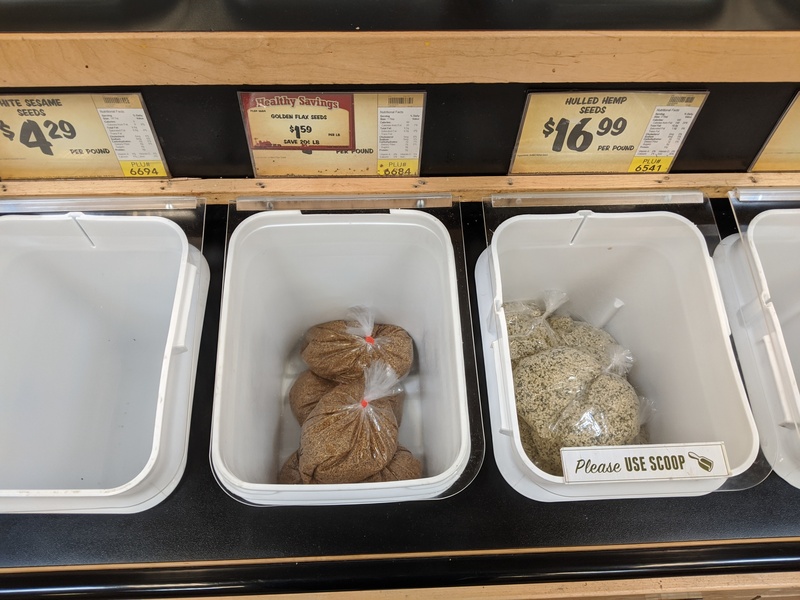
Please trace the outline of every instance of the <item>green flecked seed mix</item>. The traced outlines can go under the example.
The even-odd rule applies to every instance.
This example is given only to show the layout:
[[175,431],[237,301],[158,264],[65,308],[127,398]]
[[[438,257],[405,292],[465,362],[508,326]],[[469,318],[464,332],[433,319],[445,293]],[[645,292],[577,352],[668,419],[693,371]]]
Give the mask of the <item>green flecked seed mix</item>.
[[641,401],[633,387],[611,362],[613,354],[620,349],[615,339],[604,330],[562,314],[545,316],[535,301],[509,303],[506,318],[520,436],[523,449],[532,462],[545,471],[554,475],[562,475],[560,448],[565,447],[620,445],[647,442],[646,428],[642,424]]

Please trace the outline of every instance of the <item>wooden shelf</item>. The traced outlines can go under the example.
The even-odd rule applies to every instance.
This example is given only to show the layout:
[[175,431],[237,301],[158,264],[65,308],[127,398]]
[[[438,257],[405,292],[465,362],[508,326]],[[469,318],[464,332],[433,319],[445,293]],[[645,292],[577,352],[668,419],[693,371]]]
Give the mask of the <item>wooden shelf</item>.
[[[698,174],[566,175],[408,178],[329,178],[126,180],[82,180],[8,181],[0,182],[0,200],[16,198],[58,198],[91,196],[112,197],[153,196],[203,196],[209,204],[226,204],[242,197],[283,198],[281,208],[306,206],[302,199],[293,205],[290,198],[413,195],[452,195],[452,202],[473,202],[487,200],[494,194],[539,193],[578,191],[662,191],[670,189],[698,189],[710,197],[723,197],[731,190],[738,187],[800,187],[800,173],[702,173]],[[435,206],[451,202],[435,200],[426,206]],[[369,205],[369,199],[361,203]]]
[[368,84],[636,82],[779,82],[800,81],[800,32],[648,31],[481,31],[355,32],[184,32],[40,34],[0,34],[0,87],[47,88],[62,86],[103,87],[161,85],[265,85]]

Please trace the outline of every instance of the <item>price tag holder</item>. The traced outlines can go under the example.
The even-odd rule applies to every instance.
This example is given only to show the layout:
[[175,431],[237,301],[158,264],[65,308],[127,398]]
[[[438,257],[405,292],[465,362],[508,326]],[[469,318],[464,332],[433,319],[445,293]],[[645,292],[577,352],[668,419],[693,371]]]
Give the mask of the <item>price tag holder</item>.
[[565,483],[645,481],[706,478],[729,477],[730,471],[723,442],[716,443],[611,446],[605,447],[562,448],[561,453]]
[[584,173],[667,173],[709,93],[705,92],[659,92],[596,91],[584,92],[529,93],[509,174]]
[[33,95],[0,95],[0,179],[91,178],[163,178],[169,176],[163,156],[140,94],[37,94]]
[[748,171],[752,172],[779,171],[800,171],[800,92],[784,113]]
[[241,92],[239,96],[254,172],[257,177],[316,176],[379,176],[398,177],[419,175],[425,100],[425,92],[362,93],[270,92]]

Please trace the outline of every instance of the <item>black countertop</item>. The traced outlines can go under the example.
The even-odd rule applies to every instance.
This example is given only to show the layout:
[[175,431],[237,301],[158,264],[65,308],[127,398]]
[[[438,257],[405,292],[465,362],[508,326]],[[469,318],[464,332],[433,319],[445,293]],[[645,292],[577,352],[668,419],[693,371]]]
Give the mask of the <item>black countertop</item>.
[[[315,507],[249,507],[229,497],[215,481],[208,458],[227,207],[208,206],[204,250],[212,275],[199,361],[187,467],[179,486],[165,501],[145,512],[127,515],[0,515],[0,597],[58,596],[67,593],[74,597],[137,597],[411,587],[740,572],[800,570],[800,492],[773,474],[753,489],[735,492],[717,492],[697,498],[640,499],[553,503],[538,503],[517,493],[503,480],[492,457],[488,411],[482,401],[486,453],[476,479],[461,492],[447,499],[370,505]],[[466,264],[458,271],[471,287],[474,263],[486,244],[482,204],[466,204],[452,208],[461,216]],[[83,569],[26,570],[21,567],[60,567],[75,565],[104,565],[103,570]],[[481,397],[485,397],[479,342],[476,362],[466,366],[477,371]],[[477,310],[471,302],[473,322]]]

